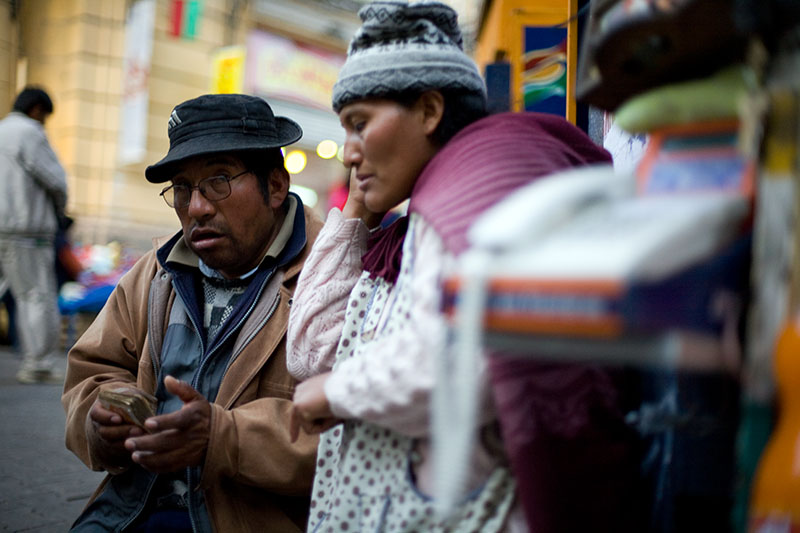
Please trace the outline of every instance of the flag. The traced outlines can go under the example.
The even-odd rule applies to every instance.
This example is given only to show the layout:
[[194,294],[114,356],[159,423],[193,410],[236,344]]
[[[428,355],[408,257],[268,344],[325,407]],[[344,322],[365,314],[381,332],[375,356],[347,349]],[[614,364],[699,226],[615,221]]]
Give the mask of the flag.
[[202,0],[172,0],[170,8],[169,34],[174,37],[181,37],[187,39],[192,40],[196,37],[202,14]]

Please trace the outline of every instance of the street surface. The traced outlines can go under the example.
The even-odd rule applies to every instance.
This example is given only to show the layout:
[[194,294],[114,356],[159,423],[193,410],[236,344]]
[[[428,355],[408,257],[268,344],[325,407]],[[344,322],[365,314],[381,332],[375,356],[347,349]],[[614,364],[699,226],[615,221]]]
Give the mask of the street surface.
[[[103,477],[102,473],[91,471],[64,447],[65,414],[59,400],[63,388],[59,385],[21,385],[14,380],[20,358],[7,346],[0,346],[0,470],[0,532],[66,532],[85,504],[87,500]],[[62,372],[66,366],[66,354],[58,364]]]

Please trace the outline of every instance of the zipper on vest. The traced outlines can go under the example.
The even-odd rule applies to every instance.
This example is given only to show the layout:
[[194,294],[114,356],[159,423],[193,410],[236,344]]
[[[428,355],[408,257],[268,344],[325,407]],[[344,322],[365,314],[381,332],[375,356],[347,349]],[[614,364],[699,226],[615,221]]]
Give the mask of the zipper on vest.
[[[189,516],[192,529],[193,532],[197,532],[198,530],[195,519],[193,510],[194,504],[192,494],[194,490],[193,488],[192,475],[191,476],[192,467],[187,467],[187,482],[189,489],[187,496],[187,512]],[[210,521],[210,515],[209,518]]]
[[241,346],[241,349],[231,355],[222,374],[223,379],[232,364],[244,348],[261,330],[273,315],[277,309],[281,296],[280,287],[271,306],[258,326],[250,336],[245,339]]
[[[165,331],[159,327],[160,346],[156,346],[155,335],[156,329],[155,324],[159,324],[161,319],[162,321],[164,316],[157,316],[157,310],[153,304],[156,300],[156,287],[158,283],[155,279],[151,283],[148,298],[148,321],[147,334],[151,355],[151,363],[153,367],[155,381],[157,386],[159,371],[159,367]],[[162,269],[156,274],[162,281],[166,281],[170,276],[168,272]],[[174,289],[172,282],[170,280],[169,287]],[[164,312],[168,306],[164,305]]]
[[[192,380],[192,387],[198,391],[198,384],[205,368],[206,363],[217,350],[227,342],[230,337],[234,332],[238,331],[253,312],[266,287],[277,271],[274,271],[272,275],[263,282],[250,306],[234,328],[229,329],[220,342],[215,343],[214,348],[207,353],[200,362]],[[194,507],[191,493],[197,488],[193,479],[191,466],[186,468],[186,480],[189,486],[189,519],[192,525],[192,530],[197,531],[193,510]],[[248,342],[255,336],[272,316],[277,308],[281,294],[279,286],[275,300],[266,315],[263,321],[247,341]],[[235,360],[237,354],[232,353],[220,379],[220,386],[234,358]],[[203,337],[193,320],[191,314],[187,313],[195,328],[195,332],[203,343]],[[247,342],[241,345],[246,346]]]
[[[236,326],[230,329],[220,342],[216,343],[213,349],[203,357],[192,380],[192,385],[197,391],[199,381],[207,362],[217,349],[225,344],[232,334],[238,330],[252,313],[270,279],[269,277],[261,286],[247,311]],[[189,487],[189,502],[188,511],[193,531],[197,531],[197,528],[193,511],[194,503],[191,494],[196,488],[191,471],[192,467],[187,467],[187,483]],[[280,290],[278,290],[276,302],[274,302],[261,325],[255,331],[258,332],[266,321],[271,317],[277,307],[277,301],[280,297]],[[231,360],[236,357],[232,354],[220,379],[220,386],[230,365]],[[193,320],[190,313],[187,313],[195,326],[195,332],[202,341],[202,335]],[[272,276],[276,275],[274,271]]]
[[[212,349],[208,353],[204,355],[197,370],[194,375],[192,382],[192,386],[197,390],[199,381],[207,362],[216,351],[227,342],[230,337],[238,330],[249,317],[256,306],[265,288],[271,279],[276,274],[274,270],[271,276],[267,278],[259,289],[247,311],[242,317],[235,327],[229,329],[222,339],[215,343]],[[199,336],[202,344],[203,336],[198,332],[202,331],[195,326],[197,335]],[[222,375],[224,379],[225,370]]]

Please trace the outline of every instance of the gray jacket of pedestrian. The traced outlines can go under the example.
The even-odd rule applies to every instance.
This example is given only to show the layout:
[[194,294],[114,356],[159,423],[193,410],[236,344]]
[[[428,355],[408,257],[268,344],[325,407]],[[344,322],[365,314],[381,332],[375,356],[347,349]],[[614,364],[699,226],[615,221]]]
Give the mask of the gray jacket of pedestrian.
[[0,236],[21,236],[53,238],[58,226],[58,219],[65,209],[67,188],[65,172],[48,141],[42,124],[23,113],[12,111],[0,123]]

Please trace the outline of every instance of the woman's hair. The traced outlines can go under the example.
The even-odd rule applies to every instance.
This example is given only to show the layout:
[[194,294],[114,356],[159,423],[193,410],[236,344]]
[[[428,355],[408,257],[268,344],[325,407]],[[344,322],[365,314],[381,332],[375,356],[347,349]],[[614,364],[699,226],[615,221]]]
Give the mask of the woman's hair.
[[[441,93],[444,101],[444,107],[442,117],[431,137],[433,142],[440,147],[444,145],[463,128],[488,115],[485,98],[479,93],[473,91],[460,89],[432,89]],[[396,102],[405,107],[412,107],[426,91],[406,91],[387,95],[383,98]]]
[[260,191],[266,203],[269,201],[269,177],[273,170],[278,169],[283,172],[287,172],[284,166],[284,159],[279,147],[273,149],[250,151],[243,151],[232,154],[240,159],[245,167],[257,177]]

